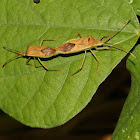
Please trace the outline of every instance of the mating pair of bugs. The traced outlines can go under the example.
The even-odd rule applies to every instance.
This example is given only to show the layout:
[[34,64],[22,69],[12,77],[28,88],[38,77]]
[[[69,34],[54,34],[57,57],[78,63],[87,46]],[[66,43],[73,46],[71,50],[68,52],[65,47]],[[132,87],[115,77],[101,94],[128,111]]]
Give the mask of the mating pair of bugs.
[[[26,64],[28,64],[32,56],[34,59],[34,61],[35,67],[39,67],[41,66],[45,68],[46,70],[50,70],[61,71],[62,73],[62,70],[56,69],[48,69],[45,63],[44,65],[40,58],[47,58],[51,57],[55,55],[62,54],[67,54],[76,53],[82,51],[86,52],[84,54],[83,60],[80,67],[76,72],[72,74],[70,78],[77,73],[83,68],[83,66],[85,59],[87,50],[89,50],[95,58],[98,64],[97,65],[96,71],[97,71],[99,62],[99,60],[95,54],[92,49],[100,50],[103,49],[110,49],[117,50],[109,47],[107,46],[111,45],[109,46],[114,46],[119,47],[110,43],[105,43],[108,41],[115,35],[123,29],[130,21],[130,19],[128,19],[125,23],[124,25],[123,25],[112,34],[110,36],[106,37],[106,39],[102,41],[102,40],[104,37],[104,36],[102,37],[98,40],[96,40],[91,36],[83,38],[82,38],[80,33],[77,34],[77,38],[78,36],[81,38],[77,39],[73,39],[58,47],[54,48],[53,48],[46,46],[42,46],[44,41],[48,41],[43,39],[41,42],[40,46],[29,46],[27,47],[27,51],[23,52],[16,51],[12,49],[6,48],[8,47],[2,47],[5,49],[14,53],[17,53],[18,55],[8,60],[3,66],[3,67],[8,63],[14,59],[15,59],[22,56],[27,56],[29,57],[27,60]],[[37,59],[41,65],[39,66],[37,66],[36,61],[36,57]],[[129,52],[124,49],[120,48],[117,49],[124,51],[128,53]],[[104,47],[103,46],[104,44],[109,45]],[[129,53],[135,57],[130,51]],[[54,41],[56,41],[55,39]]]

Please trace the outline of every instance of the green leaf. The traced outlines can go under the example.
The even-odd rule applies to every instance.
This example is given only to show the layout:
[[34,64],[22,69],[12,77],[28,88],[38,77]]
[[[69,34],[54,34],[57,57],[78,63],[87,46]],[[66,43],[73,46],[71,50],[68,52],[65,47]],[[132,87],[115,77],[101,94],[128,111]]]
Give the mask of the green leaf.
[[[17,59],[7,64],[0,72],[0,82],[1,86],[0,91],[0,106],[3,111],[23,123],[32,127],[50,128],[64,124],[82,110],[90,101],[99,86],[111,72],[113,68],[117,65],[126,54],[124,51],[101,50],[99,51],[94,51],[99,60],[99,65],[98,70],[100,77],[96,71],[97,62],[90,52],[87,53],[86,59],[82,70],[71,78],[71,82],[69,82],[70,77],[80,66],[85,52],[82,52],[77,54],[59,55],[50,59],[43,59],[43,61],[50,69],[63,69],[64,74],[58,71],[46,71],[43,67],[37,68],[33,66],[25,65],[27,58],[23,58]],[[18,1],[14,0],[1,0],[0,11],[0,46],[1,57],[0,61],[1,67],[5,61],[16,55],[1,48],[5,46],[12,49],[20,51],[26,51],[26,46],[32,45],[33,46],[39,46],[42,39],[56,39],[60,37],[59,41],[48,41],[43,44],[54,48],[71,39],[76,37],[77,33],[80,32],[85,37],[91,35],[98,40],[102,37],[112,33],[120,27],[131,17],[131,22],[128,23],[126,27],[109,41],[128,50],[129,51],[137,41],[138,37],[138,33],[139,26],[137,18],[127,1],[123,0],[110,0],[106,1],[98,0],[85,0],[81,1],[77,0],[62,0],[56,1],[52,0],[42,1],[38,4],[34,4],[32,1],[26,0],[22,0]],[[33,60],[29,63],[33,64]]]
[[133,9],[137,15],[140,15],[140,1],[138,0],[128,0],[129,4],[133,7]]
[[139,95],[140,97],[140,91],[139,87],[140,83],[140,77],[139,73],[140,69],[140,57],[139,59],[140,51],[140,45],[138,45],[134,51],[133,52],[133,53],[136,57],[136,59],[131,56],[129,58],[127,61],[127,67],[131,74],[132,83],[131,88],[131,90],[123,108],[119,121],[112,137],[112,140],[128,139],[139,140],[140,138],[140,124],[139,126],[140,118],[139,116],[140,112],[140,100]]

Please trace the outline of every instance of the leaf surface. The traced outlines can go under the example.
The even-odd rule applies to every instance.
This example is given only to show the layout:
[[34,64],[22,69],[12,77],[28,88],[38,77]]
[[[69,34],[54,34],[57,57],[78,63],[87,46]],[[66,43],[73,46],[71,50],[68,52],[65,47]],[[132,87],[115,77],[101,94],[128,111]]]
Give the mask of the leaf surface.
[[[90,52],[87,53],[85,62],[82,70],[71,78],[71,82],[69,82],[70,77],[80,66],[85,52],[83,52],[76,54],[60,55],[47,59],[42,60],[47,66],[48,68],[55,69],[63,69],[64,74],[58,71],[46,71],[43,67],[37,68],[33,66],[25,65],[27,58],[23,58],[17,59],[7,64],[4,68],[0,70],[0,106],[3,111],[23,123],[32,127],[51,128],[65,123],[78,113],[88,104],[95,93],[98,87],[127,53],[120,51],[104,50],[94,51],[99,60],[99,65],[98,70],[100,77],[96,71],[97,62]],[[0,47],[1,57],[0,61],[1,67],[5,61],[16,55],[1,48],[5,46],[12,49],[20,51],[26,51],[26,47],[30,45],[35,46],[39,46],[42,39],[56,39],[60,37],[59,41],[48,41],[43,44],[54,48],[71,39],[75,38],[79,31],[84,37],[91,35],[98,40],[103,36],[107,36],[115,31],[125,23],[125,21],[131,17],[131,22],[115,36],[108,41],[126,49],[130,50],[136,42],[138,38],[137,32],[139,27],[137,19],[127,1],[123,0],[122,1],[118,0],[113,1],[111,0],[104,1],[100,0],[84,0],[80,2],[77,0],[63,0],[55,1],[51,0],[43,1],[36,5],[32,1],[26,0],[1,0],[0,11],[0,38],[1,36]],[[29,62],[33,65],[33,59]]]
[[134,10],[136,14],[140,16],[140,1],[138,0],[128,0],[129,4],[133,7],[133,11]]

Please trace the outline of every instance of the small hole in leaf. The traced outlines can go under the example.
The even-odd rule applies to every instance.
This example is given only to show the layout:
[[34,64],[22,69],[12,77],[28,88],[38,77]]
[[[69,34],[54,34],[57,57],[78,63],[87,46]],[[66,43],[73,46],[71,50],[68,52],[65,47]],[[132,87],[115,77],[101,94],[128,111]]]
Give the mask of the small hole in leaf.
[[36,4],[40,3],[40,0],[34,0],[32,1]]

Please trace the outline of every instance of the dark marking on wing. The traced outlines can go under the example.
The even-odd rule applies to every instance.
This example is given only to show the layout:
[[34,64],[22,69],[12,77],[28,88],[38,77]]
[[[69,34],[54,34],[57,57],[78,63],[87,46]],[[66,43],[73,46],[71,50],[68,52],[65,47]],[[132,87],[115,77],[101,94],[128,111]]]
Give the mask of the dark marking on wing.
[[74,43],[65,43],[67,44],[63,44],[63,45],[58,47],[57,50],[64,52],[67,52],[71,50],[75,45]]
[[42,53],[46,55],[44,56],[50,56],[55,54],[56,50],[52,48],[48,47],[46,48],[41,50]]

